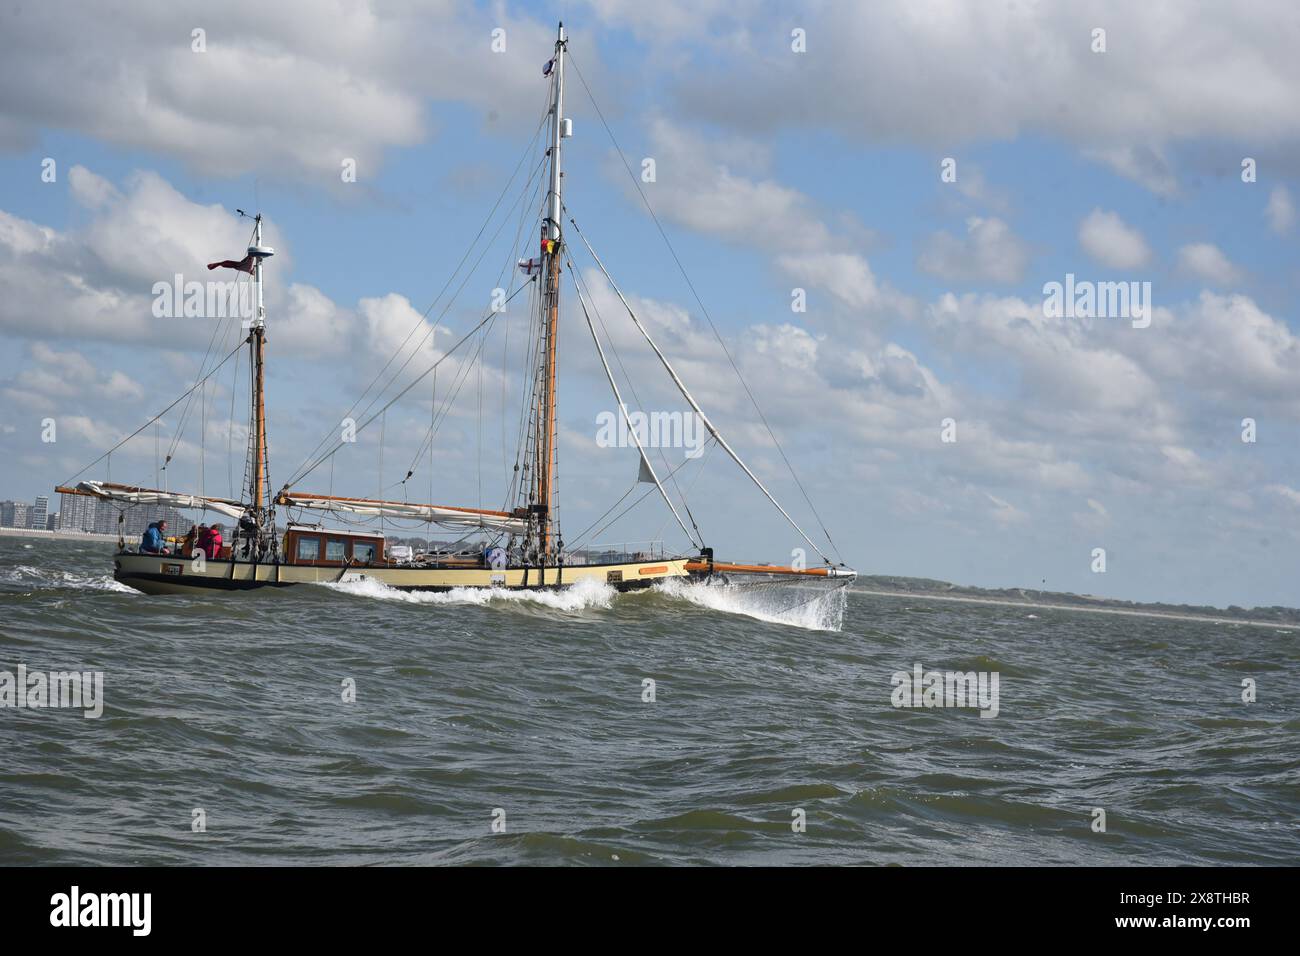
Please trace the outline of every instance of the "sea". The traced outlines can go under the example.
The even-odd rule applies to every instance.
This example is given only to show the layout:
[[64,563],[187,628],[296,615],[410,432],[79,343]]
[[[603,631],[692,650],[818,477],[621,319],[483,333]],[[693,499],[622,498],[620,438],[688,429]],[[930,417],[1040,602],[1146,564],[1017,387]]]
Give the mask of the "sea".
[[[112,544],[0,537],[0,865],[923,865],[1282,865],[1300,861],[1300,632],[1266,627],[876,595],[855,588],[783,593],[742,583],[618,594],[605,587],[554,593],[403,593],[369,583],[183,597],[145,597],[112,580]],[[32,674],[84,673],[81,707],[69,695],[30,695]],[[27,673],[28,693],[19,707],[18,667]]]

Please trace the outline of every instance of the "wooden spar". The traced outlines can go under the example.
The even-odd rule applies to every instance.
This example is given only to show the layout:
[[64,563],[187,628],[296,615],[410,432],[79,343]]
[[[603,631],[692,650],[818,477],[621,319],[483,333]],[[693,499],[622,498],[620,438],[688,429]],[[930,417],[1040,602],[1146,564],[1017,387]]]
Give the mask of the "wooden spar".
[[553,517],[557,436],[556,407],[556,348],[560,278],[562,198],[561,144],[564,136],[564,66],[566,47],[566,36],[562,23],[558,27],[555,48],[551,135],[548,215],[543,227],[545,269],[548,283],[544,301],[545,357],[543,372],[544,392],[540,398],[539,410],[538,456],[535,462],[540,561],[544,567],[552,551],[551,532]]
[[[253,438],[253,452],[254,456],[252,490],[253,514],[261,525],[265,477],[264,472],[266,441],[264,389],[264,368],[265,348],[264,325],[265,315],[263,302],[262,279],[263,260],[260,254],[255,257],[256,315],[250,335],[255,366],[254,395],[255,411],[254,415],[255,431]],[[255,233],[254,244],[257,249],[262,249],[262,218],[260,212],[255,216]]]
[[[265,346],[264,329],[260,326],[253,329],[256,368],[255,389],[255,427],[256,431],[254,441],[255,453],[253,487],[253,501],[256,514],[260,515],[263,504],[265,475],[263,471],[266,449],[265,409],[264,392],[264,362]],[[260,261],[257,267],[260,273]]]
[[[105,482],[101,482],[100,487],[105,489],[130,493],[149,493],[169,495],[173,495],[178,493],[156,489]],[[56,493],[95,497],[102,497],[93,491],[71,487],[58,486],[54,489]],[[209,496],[192,495],[193,498],[240,507],[243,503],[235,501]]]
[[57,493],[93,497],[101,497],[91,491],[61,486],[56,486],[54,490]]
[[688,561],[685,565],[686,571],[695,572],[711,571],[745,573],[758,573],[826,577],[849,576],[847,573],[834,568],[820,568],[796,569],[791,567],[724,563],[720,562]]
[[551,507],[553,499],[556,457],[556,335],[558,327],[558,304],[560,257],[556,252],[550,255],[548,283],[549,289],[546,322],[546,340],[544,416],[545,422],[542,431],[542,446],[539,457],[540,461],[538,504],[542,507],[541,524],[540,553],[545,556],[550,550]]
[[282,490],[276,497],[275,503],[290,506],[293,499],[307,499],[325,501],[333,501],[380,505],[391,505],[407,507],[427,507],[473,514],[497,517],[516,517],[511,512],[455,506],[435,505],[389,500],[361,498],[290,492]]

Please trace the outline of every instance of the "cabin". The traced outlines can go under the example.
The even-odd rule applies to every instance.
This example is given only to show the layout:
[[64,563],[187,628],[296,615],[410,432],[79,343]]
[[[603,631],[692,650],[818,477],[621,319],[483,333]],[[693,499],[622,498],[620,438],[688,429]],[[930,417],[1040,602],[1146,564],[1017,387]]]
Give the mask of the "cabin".
[[290,527],[285,533],[283,549],[284,562],[290,565],[332,567],[356,566],[365,567],[386,563],[383,534],[378,534],[324,529],[313,527]]

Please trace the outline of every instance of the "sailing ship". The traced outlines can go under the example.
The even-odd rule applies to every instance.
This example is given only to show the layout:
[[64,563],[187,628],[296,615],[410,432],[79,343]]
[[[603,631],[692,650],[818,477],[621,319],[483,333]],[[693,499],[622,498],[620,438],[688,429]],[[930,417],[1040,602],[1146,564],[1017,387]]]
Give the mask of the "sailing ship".
[[[630,425],[629,413],[591,318],[590,293],[583,295],[564,224],[562,151],[574,127],[564,108],[567,36],[560,24],[552,58],[542,71],[550,80],[549,102],[533,142],[546,132],[546,151],[536,164],[539,193],[544,169],[547,188],[539,208],[540,255],[517,262],[526,280],[513,295],[530,290],[532,303],[527,414],[507,507],[499,510],[314,493],[296,485],[342,447],[341,441],[310,461],[276,492],[270,482],[265,391],[266,337],[263,274],[275,250],[263,243],[263,218],[256,214],[246,259],[212,264],[247,272],[255,292],[247,334],[235,351],[247,348],[250,364],[250,406],[246,477],[240,500],[97,480],[70,480],[55,490],[65,494],[90,495],[124,509],[143,506],[210,511],[232,520],[234,533],[218,552],[145,553],[119,536],[114,575],[117,581],[148,594],[180,594],[366,580],[402,590],[448,591],[461,588],[552,589],[597,582],[623,591],[650,587],[672,579],[689,581],[815,579],[838,586],[849,583],[857,573],[825,555],[779,503],[708,418],[571,218],[569,222],[677,389],[716,443],[822,558],[819,568],[721,562],[705,543],[693,517],[687,525],[644,445],[636,427],[626,429],[639,454],[639,481],[653,484],[692,546],[686,553],[668,553],[659,545],[599,551],[566,548],[557,512],[557,341],[563,265],[567,261],[580,304],[620,415]],[[421,553],[387,543],[383,524],[402,521],[461,534],[459,546]],[[475,328],[434,363],[435,367],[475,334]],[[289,517],[282,530],[276,522],[281,512]],[[205,387],[215,368],[194,385]]]

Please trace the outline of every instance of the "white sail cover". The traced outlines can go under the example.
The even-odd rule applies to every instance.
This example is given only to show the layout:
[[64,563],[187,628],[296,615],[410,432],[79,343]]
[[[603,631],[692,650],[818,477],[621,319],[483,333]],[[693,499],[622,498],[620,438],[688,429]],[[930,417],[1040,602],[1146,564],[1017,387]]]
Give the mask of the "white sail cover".
[[340,498],[308,495],[297,495],[291,492],[282,492],[277,500],[279,504],[292,507],[377,517],[426,521],[451,530],[464,530],[481,528],[486,530],[522,534],[527,530],[527,520],[498,512],[425,504]]
[[188,494],[132,487],[97,481],[81,481],[75,486],[78,492],[133,505],[150,505],[180,509],[203,509],[217,512],[233,519],[238,519],[246,510],[242,504],[226,500]]

